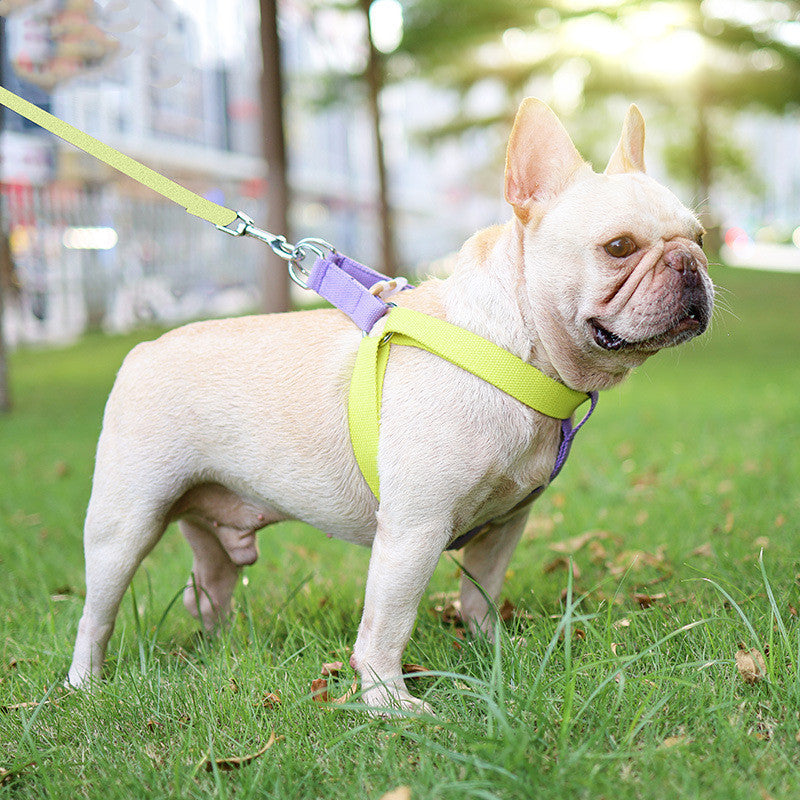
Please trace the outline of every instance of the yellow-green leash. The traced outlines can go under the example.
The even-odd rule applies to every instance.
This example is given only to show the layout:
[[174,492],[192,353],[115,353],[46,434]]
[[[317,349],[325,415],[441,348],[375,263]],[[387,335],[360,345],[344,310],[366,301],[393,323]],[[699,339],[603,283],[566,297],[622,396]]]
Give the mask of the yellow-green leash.
[[208,200],[200,196],[60,119],[0,86],[0,103],[61,138],[183,207],[191,214],[223,227],[232,223],[238,217],[237,212]]

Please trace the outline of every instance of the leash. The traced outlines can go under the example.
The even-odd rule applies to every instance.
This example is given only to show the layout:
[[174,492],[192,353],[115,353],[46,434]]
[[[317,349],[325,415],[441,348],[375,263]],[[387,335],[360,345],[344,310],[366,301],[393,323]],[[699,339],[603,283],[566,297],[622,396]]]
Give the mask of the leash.
[[[388,277],[337,252],[333,246],[321,238],[307,237],[291,245],[285,237],[258,228],[249,216],[206,199],[0,86],[0,103],[164,197],[184,207],[188,213],[214,224],[218,229],[235,237],[249,236],[267,244],[277,256],[286,261],[291,279],[304,289],[311,289],[342,311],[364,332],[354,366],[348,403],[348,420],[352,444],[359,467],[375,497],[379,499],[377,459],[383,379],[390,352],[390,343],[422,348],[472,373],[542,414],[562,421],[561,443],[551,481],[566,459],[574,435],[593,412],[598,397],[570,389],[499,346],[464,329],[428,315],[399,307],[383,298],[395,291],[411,288],[404,279]],[[582,421],[574,428],[570,419],[577,407],[591,398],[591,408]],[[507,513],[514,515],[537,496],[544,487],[539,487]],[[450,547],[461,546],[486,527],[481,526],[457,538]],[[386,323],[381,337],[368,335],[377,321],[386,316]],[[309,253],[317,257],[311,270],[302,265]]]

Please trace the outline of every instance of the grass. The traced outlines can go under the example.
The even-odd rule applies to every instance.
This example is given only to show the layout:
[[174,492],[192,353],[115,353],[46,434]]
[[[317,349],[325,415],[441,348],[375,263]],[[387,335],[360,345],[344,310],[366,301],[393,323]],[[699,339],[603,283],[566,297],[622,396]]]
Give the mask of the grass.
[[[83,598],[81,529],[103,404],[119,362],[136,339],[91,337],[64,351],[19,351],[11,363],[17,409],[0,426],[0,798],[269,798],[378,798],[396,786],[410,786],[412,798],[712,798],[795,798],[800,790],[800,573],[799,339],[800,276],[717,270],[723,304],[712,335],[685,349],[658,355],[622,387],[606,393],[560,478],[536,505],[508,576],[505,594],[517,612],[494,642],[465,639],[437,613],[438,593],[456,589],[457,564],[444,557],[421,607],[418,625],[405,659],[432,670],[411,683],[434,706],[437,718],[373,720],[355,709],[314,703],[311,686],[325,661],[347,661],[358,622],[368,553],[293,523],[261,533],[262,555],[237,591],[233,625],[215,640],[203,639],[178,598],[190,566],[189,549],[172,529],[140,570],[125,600],[109,650],[106,681],[98,692],[61,697],[55,688],[65,674]],[[764,653],[767,678],[747,684],[733,662],[739,647]],[[252,754],[267,744],[272,731],[277,737],[271,748],[239,769],[226,772],[215,760]],[[352,677],[347,668],[329,687],[343,695]]]

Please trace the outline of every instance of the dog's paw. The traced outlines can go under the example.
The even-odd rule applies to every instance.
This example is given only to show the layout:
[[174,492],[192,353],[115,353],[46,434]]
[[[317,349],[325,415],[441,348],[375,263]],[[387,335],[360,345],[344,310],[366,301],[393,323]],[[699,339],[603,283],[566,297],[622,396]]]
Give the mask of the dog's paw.
[[434,711],[429,704],[405,691],[401,691],[383,686],[373,686],[363,693],[362,700],[367,707],[367,712],[375,717],[386,718],[413,715],[425,715],[434,716]]

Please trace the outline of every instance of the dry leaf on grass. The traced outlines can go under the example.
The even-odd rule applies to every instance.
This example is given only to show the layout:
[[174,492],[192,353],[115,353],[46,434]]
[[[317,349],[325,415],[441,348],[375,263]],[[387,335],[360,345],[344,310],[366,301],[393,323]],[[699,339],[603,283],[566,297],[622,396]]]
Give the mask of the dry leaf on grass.
[[283,737],[276,737],[273,729],[266,745],[256,752],[245,756],[233,757],[212,760],[208,759],[204,761],[204,769],[209,772],[213,771],[215,766],[218,770],[227,771],[238,769],[248,764],[263,755],[266,751],[270,749],[277,739]]
[[339,661],[335,661],[322,664],[321,673],[323,677],[337,676],[343,668],[343,662]]
[[59,701],[65,697],[69,696],[72,692],[68,690],[62,690],[61,696],[54,697],[40,701],[28,701],[5,705],[0,705],[0,713],[6,713],[21,709],[34,709],[40,706],[49,705],[57,705]]
[[327,690],[328,683],[323,677],[312,680],[311,689],[314,701],[322,703],[327,702],[329,698]]
[[665,593],[652,594],[640,593],[634,593],[633,598],[643,609],[649,608],[656,602],[667,598]]
[[[557,570],[562,569],[566,570],[570,568],[570,559],[565,556],[559,556],[559,557],[544,565],[543,570],[545,574],[549,574]],[[573,579],[576,580],[580,579],[581,572],[576,562],[572,561],[572,571]]]
[[666,749],[677,746],[691,741],[687,735],[667,736],[658,747],[658,749]]
[[698,557],[705,557],[709,558],[713,557],[713,552],[711,544],[707,542],[693,549],[690,555]]
[[335,698],[331,698],[330,702],[338,704],[342,704],[347,702],[358,693],[358,678],[355,677],[349,689],[342,696]]
[[751,684],[757,683],[765,677],[766,673],[766,667],[764,658],[761,652],[755,648],[751,648],[749,651],[745,649],[744,645],[740,643],[739,648],[735,655],[735,664],[740,675],[746,683]]
[[260,705],[266,708],[270,709],[274,708],[280,704],[280,697],[278,693],[274,692],[268,692],[270,693],[265,693],[260,702]]
[[411,800],[411,791],[409,786],[401,786],[388,792],[381,797],[380,800]]
[[573,554],[589,542],[596,539],[607,539],[610,534],[606,531],[597,530],[593,531],[589,531],[564,541],[553,543],[549,545],[550,549],[560,553],[569,554]]

